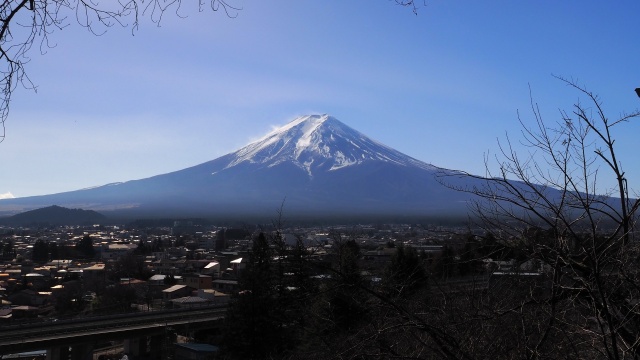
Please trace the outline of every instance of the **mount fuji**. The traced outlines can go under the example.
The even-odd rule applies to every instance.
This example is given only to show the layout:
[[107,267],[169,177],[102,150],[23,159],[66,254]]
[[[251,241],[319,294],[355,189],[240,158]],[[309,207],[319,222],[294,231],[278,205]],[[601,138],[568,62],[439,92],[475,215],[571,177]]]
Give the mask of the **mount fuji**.
[[178,171],[147,178],[57,194],[0,200],[0,213],[9,214],[53,205],[99,211],[105,214],[111,213],[121,217],[182,217],[201,216],[243,220],[252,217],[273,218],[281,206],[287,218],[385,217],[444,216],[451,214],[463,214],[466,210],[467,194],[454,191],[438,183],[434,174],[449,171],[415,159],[375,141],[328,115],[310,115],[300,117],[243,148],[208,162]]

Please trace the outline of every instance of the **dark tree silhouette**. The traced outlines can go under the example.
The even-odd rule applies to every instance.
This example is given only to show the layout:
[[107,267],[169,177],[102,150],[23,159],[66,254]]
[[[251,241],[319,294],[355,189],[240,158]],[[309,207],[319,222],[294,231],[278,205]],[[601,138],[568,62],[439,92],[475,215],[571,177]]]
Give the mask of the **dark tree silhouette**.
[[[529,151],[517,151],[509,139],[501,145],[494,174],[487,165],[487,177],[468,174],[444,174],[445,177],[461,176],[474,183],[473,187],[459,189],[479,196],[473,207],[479,224],[496,237],[490,252],[508,252],[513,259],[528,260],[542,272],[535,277],[544,280],[538,292],[521,281],[524,277],[506,273],[510,286],[495,288],[504,295],[502,301],[509,300],[522,316],[534,316],[534,310],[544,314],[536,324],[535,336],[521,339],[524,353],[530,358],[548,357],[563,342],[573,348],[571,358],[640,359],[640,313],[637,308],[640,295],[640,280],[638,273],[640,248],[634,234],[640,200],[634,199],[616,152],[614,133],[620,125],[640,116],[639,110],[612,118],[606,115],[602,101],[594,94],[572,80],[557,78],[576,91],[587,101],[575,103],[571,111],[561,111],[559,120],[554,123],[545,122],[538,106],[532,99],[533,127],[520,118],[523,129],[523,143]],[[611,189],[602,188],[601,181],[605,176],[614,181]]]
[[50,259],[49,258],[49,244],[43,240],[39,239],[34,243],[32,250],[32,260],[35,262],[45,262]]
[[48,245],[49,256],[49,260],[53,260],[60,259],[60,254],[58,246],[59,245],[55,242],[49,242]]
[[120,284],[116,284],[107,287],[103,293],[98,298],[96,312],[105,314],[114,313],[124,313],[133,311],[131,306],[137,299],[136,290],[131,286]]
[[131,252],[130,252],[119,258],[109,266],[108,275],[113,281],[118,281],[122,278],[135,278],[143,280],[146,280],[153,275],[153,274],[144,263],[144,257]]
[[173,285],[177,284],[177,279],[175,279],[174,275],[170,274],[168,276],[167,274],[163,280],[164,285]]
[[2,254],[3,258],[12,258],[16,256],[15,251],[12,240],[8,240],[2,244]]
[[393,255],[389,264],[385,270],[385,289],[390,296],[402,296],[412,292],[417,289],[426,285],[427,275],[424,264],[417,251],[411,247],[406,247],[402,244],[396,247],[396,251]]
[[89,235],[85,235],[81,240],[77,242],[75,248],[79,253],[83,257],[91,259],[91,258],[95,257],[95,251],[93,247],[93,242],[90,236]]
[[420,6],[426,6],[426,0],[419,1],[415,0],[394,0],[397,5],[408,7],[412,9],[413,13],[417,15]]
[[228,324],[225,333],[225,352],[239,358],[268,358],[278,353],[277,345],[280,331],[277,325],[277,320],[273,315],[277,308],[273,268],[272,261],[273,253],[268,240],[264,233],[261,233],[254,239],[247,266],[243,271],[240,281],[241,291],[233,300],[229,307],[225,320]]

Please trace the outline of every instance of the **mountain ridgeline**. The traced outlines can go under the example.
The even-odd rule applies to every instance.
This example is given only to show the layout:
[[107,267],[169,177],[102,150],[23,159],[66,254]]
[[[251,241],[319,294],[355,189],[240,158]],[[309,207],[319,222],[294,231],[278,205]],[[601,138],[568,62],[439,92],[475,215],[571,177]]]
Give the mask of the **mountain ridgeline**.
[[282,205],[286,218],[293,219],[383,218],[393,220],[415,217],[445,217],[464,214],[469,195],[452,190],[440,184],[435,177],[435,173],[448,171],[415,159],[375,141],[328,115],[311,115],[298,118],[241,149],[205,163],[181,170],[144,179],[106,185],[94,188],[40,196],[0,200],[0,214],[9,214],[54,205],[95,210],[113,217],[139,217],[194,216],[228,219],[254,218],[273,219]]
[[28,211],[8,217],[0,219],[0,224],[14,226],[47,226],[70,225],[87,225],[99,223],[103,223],[106,219],[105,215],[92,210],[70,209],[54,205],[47,207]]

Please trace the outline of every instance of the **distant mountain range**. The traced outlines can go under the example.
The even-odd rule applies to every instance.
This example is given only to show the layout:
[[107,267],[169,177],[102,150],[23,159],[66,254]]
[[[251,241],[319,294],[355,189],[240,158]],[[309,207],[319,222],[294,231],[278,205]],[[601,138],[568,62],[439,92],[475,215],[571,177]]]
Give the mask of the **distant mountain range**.
[[393,218],[460,215],[465,213],[469,195],[452,190],[438,183],[434,175],[439,172],[452,172],[415,159],[375,141],[328,115],[311,115],[298,118],[241,149],[205,163],[185,169],[144,179],[111,184],[93,188],[48,195],[0,200],[0,214],[10,214],[53,205],[99,211],[112,217],[214,217],[227,219],[258,218],[274,218],[282,204],[285,218],[315,218],[370,217]]

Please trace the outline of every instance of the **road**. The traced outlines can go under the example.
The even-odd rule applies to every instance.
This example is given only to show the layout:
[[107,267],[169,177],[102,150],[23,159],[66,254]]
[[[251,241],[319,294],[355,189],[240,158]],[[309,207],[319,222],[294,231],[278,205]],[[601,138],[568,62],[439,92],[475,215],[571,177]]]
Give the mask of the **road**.
[[224,318],[226,306],[215,305],[217,306],[198,307],[182,309],[132,313],[115,315],[78,318],[53,322],[34,323],[21,325],[0,326],[0,354],[6,354],[25,351],[38,350],[66,344],[89,342],[94,339],[123,338],[137,334],[150,333],[154,330],[160,330],[168,326],[191,325],[201,325]]

